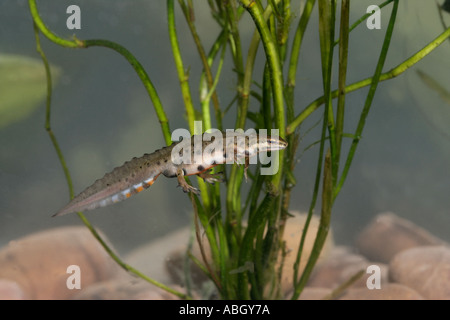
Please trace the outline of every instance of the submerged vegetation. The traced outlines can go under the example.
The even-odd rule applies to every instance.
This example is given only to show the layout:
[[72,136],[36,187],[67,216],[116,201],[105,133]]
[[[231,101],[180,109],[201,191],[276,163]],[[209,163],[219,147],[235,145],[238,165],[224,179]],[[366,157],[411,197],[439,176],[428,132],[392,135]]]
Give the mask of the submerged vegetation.
[[[269,0],[264,3],[258,0],[227,1],[211,0],[194,3],[190,0],[178,0],[178,7],[186,22],[202,64],[202,77],[198,85],[190,81],[178,42],[180,31],[175,22],[175,0],[167,0],[167,19],[174,64],[178,74],[189,129],[195,134],[194,121],[201,120],[204,130],[212,128],[214,123],[218,129],[224,130],[223,116],[231,109],[236,113],[235,128],[277,129],[289,144],[287,149],[280,152],[279,172],[271,176],[259,175],[259,165],[249,175],[249,190],[246,194],[240,189],[244,179],[244,167],[235,165],[218,169],[224,173],[226,191],[225,198],[220,194],[220,184],[210,185],[199,179],[200,197],[190,193],[198,241],[204,233],[208,243],[206,247],[199,241],[203,259],[191,258],[213,282],[220,297],[224,299],[259,299],[298,298],[315,265],[327,238],[334,202],[347,178],[379,83],[400,75],[435,49],[450,36],[450,28],[446,29],[426,46],[398,65],[386,71],[385,63],[396,21],[399,1],[389,0],[379,4],[379,10],[367,13],[354,23],[350,23],[350,0],[341,0],[339,8],[335,0],[305,0],[296,12],[297,2],[286,0]],[[281,293],[280,285],[286,246],[283,240],[284,227],[291,217],[288,211],[296,179],[292,172],[297,163],[300,125],[313,113],[321,113],[321,129],[316,141],[317,163],[314,186],[303,233],[296,254],[292,283],[292,294],[287,298]],[[46,128],[61,161],[73,197],[70,175],[63,156],[51,127],[51,103],[52,73],[40,44],[40,34],[58,45],[70,48],[104,47],[119,53],[128,61],[140,78],[154,106],[163,135],[167,144],[171,144],[171,131],[164,107],[157,93],[157,87],[139,62],[127,48],[107,40],[63,39],[54,34],[41,19],[35,0],[29,0],[30,11],[34,21],[37,47],[46,66],[48,86]],[[390,17],[387,26],[383,28],[384,40],[378,49],[379,57],[371,77],[349,84],[346,79],[347,69],[352,65],[348,58],[349,38],[355,28],[365,28],[367,19],[375,19],[380,10]],[[295,97],[296,79],[300,78],[299,56],[303,49],[302,41],[315,11],[318,15],[320,51],[312,54],[320,55],[323,95],[306,105]],[[205,46],[197,31],[195,6],[207,6],[220,31],[211,47]],[[345,132],[346,110],[346,94],[365,87],[369,89],[354,132]],[[190,294],[181,293],[158,282],[123,262],[107,245],[82,213],[77,214],[118,264],[130,272],[182,298],[191,298]],[[236,91],[232,98],[219,97],[216,89],[225,68],[235,71]],[[319,212],[320,222],[311,255],[306,258],[302,253],[308,226],[315,211]],[[250,15],[254,28],[250,43],[244,45],[239,22],[246,15]],[[200,106],[195,108],[191,92],[199,92]],[[260,107],[256,110],[249,110],[250,99],[254,99]],[[307,259],[304,269],[299,268],[301,259]],[[260,62],[256,58],[261,51],[265,60]],[[348,148],[343,147],[345,138],[351,141]],[[333,83],[331,74],[337,74],[337,84]],[[255,74],[256,69],[263,70],[262,77]]]

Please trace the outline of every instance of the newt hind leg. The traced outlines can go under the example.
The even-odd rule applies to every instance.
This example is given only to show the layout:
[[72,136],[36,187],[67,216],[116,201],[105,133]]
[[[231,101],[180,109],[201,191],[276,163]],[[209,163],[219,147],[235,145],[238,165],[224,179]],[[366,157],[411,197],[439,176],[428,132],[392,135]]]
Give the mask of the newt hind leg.
[[196,188],[194,187],[189,185],[184,178],[184,173],[183,169],[179,168],[178,170],[177,168],[177,174],[178,186],[182,188],[182,190],[186,193],[191,192],[198,195],[201,192]]
[[205,181],[211,184],[213,184],[216,182],[222,182],[224,181],[222,177],[223,172],[215,173],[214,174],[208,173],[213,169],[208,169],[210,170],[207,170],[197,174],[197,175]]

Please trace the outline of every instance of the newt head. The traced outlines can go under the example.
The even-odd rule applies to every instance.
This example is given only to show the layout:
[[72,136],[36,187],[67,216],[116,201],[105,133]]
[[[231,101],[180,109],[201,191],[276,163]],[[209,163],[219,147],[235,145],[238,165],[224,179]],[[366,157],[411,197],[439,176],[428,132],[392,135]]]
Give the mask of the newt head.
[[258,152],[267,151],[272,151],[281,150],[285,149],[288,145],[288,144],[284,139],[280,137],[275,135],[269,136],[265,136],[259,135],[258,138]]

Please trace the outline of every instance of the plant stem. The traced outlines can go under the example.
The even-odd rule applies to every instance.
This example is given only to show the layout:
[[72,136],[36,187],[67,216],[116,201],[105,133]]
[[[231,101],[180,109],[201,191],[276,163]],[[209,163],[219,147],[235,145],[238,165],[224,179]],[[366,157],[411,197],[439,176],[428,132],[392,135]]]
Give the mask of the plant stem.
[[35,0],[28,0],[30,10],[33,20],[40,32],[50,40],[55,43],[64,47],[73,48],[87,48],[93,46],[100,46],[109,48],[117,52],[127,59],[127,61],[131,64],[143,83],[152,101],[167,145],[172,144],[170,130],[167,117],[161,102],[154,86],[145,70],[140,63],[127,49],[120,45],[110,41],[104,40],[81,40],[74,37],[74,40],[67,40],[59,37],[47,28],[40,17],[37,9]]
[[[210,93],[209,94],[212,99],[215,111],[218,129],[221,130],[223,129],[221,112],[220,109],[220,105],[214,83],[214,81],[207,55],[202,44],[199,36],[196,29],[193,19],[193,8],[185,4],[183,0],[178,0],[181,7],[195,43],[198,52],[203,65],[203,69],[206,75],[207,82]],[[212,128],[210,120],[208,121],[204,121],[204,126],[205,130]],[[203,110],[202,114],[204,118],[210,119],[209,110]]]
[[52,77],[49,63],[45,54],[41,46],[38,27],[35,22],[33,23],[34,31],[36,42],[36,50],[40,55],[43,62],[46,74],[47,84],[46,107],[45,125],[45,129],[48,134],[57,154],[59,160],[62,166],[65,177],[69,187],[69,192],[70,198],[73,198],[74,194],[71,176],[68,168],[65,161],[64,156],[59,145],[51,127],[51,110],[52,88]]
[[395,0],[394,3],[384,41],[380,55],[368,94],[366,100],[364,107],[361,114],[355,134],[355,138],[353,140],[349,150],[342,174],[339,181],[334,190],[333,199],[337,196],[345,181],[358,145],[365,123],[367,117],[377,88],[386,58],[394,28],[398,6],[398,0]]
[[337,181],[337,178],[341,153],[342,139],[344,131],[345,96],[345,91],[348,57],[349,20],[349,16],[350,0],[342,0],[341,9],[340,39],[339,46],[339,69],[338,92],[338,100],[336,116],[336,149],[335,160],[333,163],[333,182]]
[[330,225],[331,217],[331,212],[333,201],[333,191],[332,162],[330,149],[325,156],[324,171],[322,198],[322,205],[320,222],[316,237],[310,256],[300,279],[294,286],[294,293],[292,297],[293,300],[297,300],[307,281],[320,255],[322,249],[327,237]]
[[[369,17],[375,13],[373,12],[371,13],[367,13],[365,14],[359,19],[354,23],[353,23],[349,29],[349,33]],[[381,9],[395,0],[388,0],[377,6]],[[337,45],[339,43],[340,39],[337,39],[334,43],[334,45]]]
[[312,10],[314,6],[316,0],[308,0],[305,5],[295,33],[290,56],[289,66],[288,73],[288,77],[286,83],[286,94],[288,98],[286,100],[290,102],[286,104],[289,105],[293,106],[294,98],[293,94],[296,83],[296,79],[298,72],[298,62],[303,36],[310,18]]
[[[284,138],[285,134],[284,98],[283,95],[284,91],[281,66],[279,58],[277,46],[268,27],[263,15],[263,11],[260,2],[257,0],[243,0],[242,3],[250,14],[259,32],[264,48],[271,75],[274,106],[274,111],[276,126],[280,131],[280,136]],[[283,168],[283,161],[279,161],[279,169],[277,173],[273,175],[272,180],[273,187],[272,191],[276,194],[280,193],[281,180]],[[284,152],[279,150],[279,158],[283,159]]]
[[178,42],[176,31],[175,21],[174,4],[174,0],[167,0],[167,14],[169,30],[169,36],[171,45],[175,64],[177,71],[184,103],[188,119],[188,125],[192,134],[194,133],[195,112],[191,97],[188,79],[189,79],[189,75],[185,71]]
[[[443,43],[446,39],[450,37],[450,27],[442,33],[423,48],[406,60],[390,70],[380,75],[379,81],[383,81],[391,79],[400,75],[417,63]],[[286,128],[286,132],[288,135],[293,133],[298,126],[310,115],[324,103],[324,96],[321,96],[308,105]],[[373,81],[373,77],[369,77],[349,85],[345,87],[345,93],[352,92],[364,87],[371,85]],[[332,98],[338,97],[338,90],[334,90],[331,94]]]
[[[260,36],[257,30],[254,31],[247,54],[247,56],[242,83],[238,88],[238,114],[235,127],[238,128],[244,128],[246,123],[249,100],[251,89],[253,71],[260,40]],[[242,171],[235,165],[233,165],[228,182],[227,195],[227,215],[229,222],[234,214],[240,217],[240,204],[237,200],[237,193],[243,177],[237,177],[239,171],[242,175]],[[264,13],[264,18],[267,19],[272,12],[272,7],[268,6]],[[240,221],[238,221],[237,230],[240,235],[241,228]]]
[[324,93],[324,100],[326,111],[324,114],[327,120],[327,125],[329,133],[329,141],[332,160],[333,158],[332,164],[336,163],[336,148],[335,125],[332,102],[331,91],[331,82],[333,50],[334,46],[332,45],[334,38],[335,26],[335,0],[319,0],[318,4],[319,10],[319,31],[320,43],[323,87]]
[[[44,52],[41,46],[39,34],[38,25],[33,23],[36,42],[36,48],[42,59],[46,71],[47,85],[45,128],[52,142],[64,171],[68,185],[71,200],[74,196],[72,180],[63,155],[56,138],[51,128],[51,108],[52,86],[52,79],[49,64]],[[97,231],[83,214],[82,212],[77,212],[78,216],[111,258],[120,266],[127,271],[136,275],[141,278],[158,287],[183,299],[191,299],[190,296],[179,292],[145,275],[136,269],[123,262],[119,257],[106,243]]]

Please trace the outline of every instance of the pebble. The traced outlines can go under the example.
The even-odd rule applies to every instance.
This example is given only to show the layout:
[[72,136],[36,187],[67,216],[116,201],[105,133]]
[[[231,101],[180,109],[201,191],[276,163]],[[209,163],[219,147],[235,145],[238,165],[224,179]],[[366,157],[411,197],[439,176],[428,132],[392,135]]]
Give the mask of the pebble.
[[418,246],[431,245],[438,245],[443,244],[443,241],[437,238],[424,229],[407,220],[403,219],[392,213],[383,213],[376,216],[362,232],[358,236],[355,245],[362,255],[373,261],[377,261],[387,263],[391,260],[394,255],[403,250]]
[[[96,283],[91,285],[73,297],[74,300],[180,300],[177,296],[159,288],[141,279],[112,279],[112,280]],[[172,289],[182,292],[180,288],[175,286],[171,286]]]
[[[311,287],[305,287],[301,293],[299,299],[297,300],[322,300],[327,296],[333,291],[329,288]],[[292,296],[290,295],[286,297],[288,299]]]
[[[450,249],[444,242],[418,226],[391,213],[385,213],[377,216],[359,235],[355,248],[334,245],[332,233],[330,232],[315,268],[299,300],[317,300],[329,297],[333,290],[348,280],[360,270],[364,270],[363,276],[336,298],[343,300],[391,300],[450,299]],[[51,229],[35,233],[13,241],[0,249],[0,299],[75,299],[102,300],[133,299],[170,300],[178,297],[127,273],[114,262],[85,226],[76,226]],[[186,247],[191,233],[190,228],[183,228],[128,253],[122,260],[152,278],[182,293]],[[290,300],[292,289],[293,269],[306,215],[296,212],[286,222],[283,240],[286,244],[286,253],[283,263],[283,272],[281,284],[282,294]],[[204,274],[195,264],[191,263],[191,276],[198,291],[193,293],[195,298],[209,299],[217,296],[213,286]],[[315,215],[311,221],[299,270],[302,271],[311,252],[320,220]],[[71,265],[80,266],[82,289],[70,290],[67,286],[67,280],[72,274],[66,269]],[[374,265],[380,268],[380,289],[369,289],[368,285],[372,275],[368,268]],[[195,237],[191,253],[203,262]],[[207,259],[210,259],[207,241],[202,237]]]
[[412,289],[406,286],[399,284],[389,283],[387,284],[383,284],[380,289],[356,288],[352,288],[346,291],[342,296],[338,297],[339,300],[423,300],[423,297],[419,293]]
[[28,298],[25,293],[22,289],[17,282],[5,279],[0,279],[0,300],[21,300],[28,299]]
[[[165,284],[172,283],[183,284],[182,279],[177,278],[175,274],[171,274],[173,265],[179,266],[178,256],[172,256],[174,251],[177,251],[180,247],[180,243],[187,243],[190,233],[189,228],[183,228],[173,231],[166,235],[139,247],[126,254],[124,260],[130,265],[131,265],[143,273],[156,280]],[[174,267],[173,270],[178,270],[178,267]]]
[[[282,292],[285,294],[292,290],[293,280],[294,266],[303,230],[307,216],[307,214],[298,212],[290,212],[293,216],[287,220],[283,236],[283,239],[286,243],[287,254],[286,255],[283,264],[283,270],[281,284]],[[320,222],[320,218],[317,216],[313,216],[310,222],[306,236],[299,268],[299,275],[301,275],[305,267],[312,250]],[[330,230],[315,267],[319,266],[331,252],[334,245],[332,231]]]
[[392,282],[400,283],[414,289],[426,299],[435,299],[450,300],[450,248],[443,246],[423,246],[406,250],[399,253],[393,258],[389,265],[390,271],[390,278]]
[[70,265],[77,265],[80,269],[80,282],[83,288],[93,283],[106,280],[118,273],[120,268],[109,256],[86,227],[64,227],[47,230],[35,233],[11,242],[0,250],[0,278],[15,282],[23,292],[22,296],[28,299],[69,299],[77,293],[77,289],[69,289],[67,283],[73,272],[67,272]]
[[352,252],[350,248],[342,246],[338,246],[334,249],[333,249],[325,261],[315,269],[308,282],[308,286],[313,287],[321,287],[334,289],[344,283],[361,270],[364,272],[362,276],[352,284],[352,287],[366,287],[368,278],[372,275],[373,272],[367,272],[369,266],[374,265],[380,267],[381,283],[388,283],[388,268],[386,264],[370,262],[363,256]]

